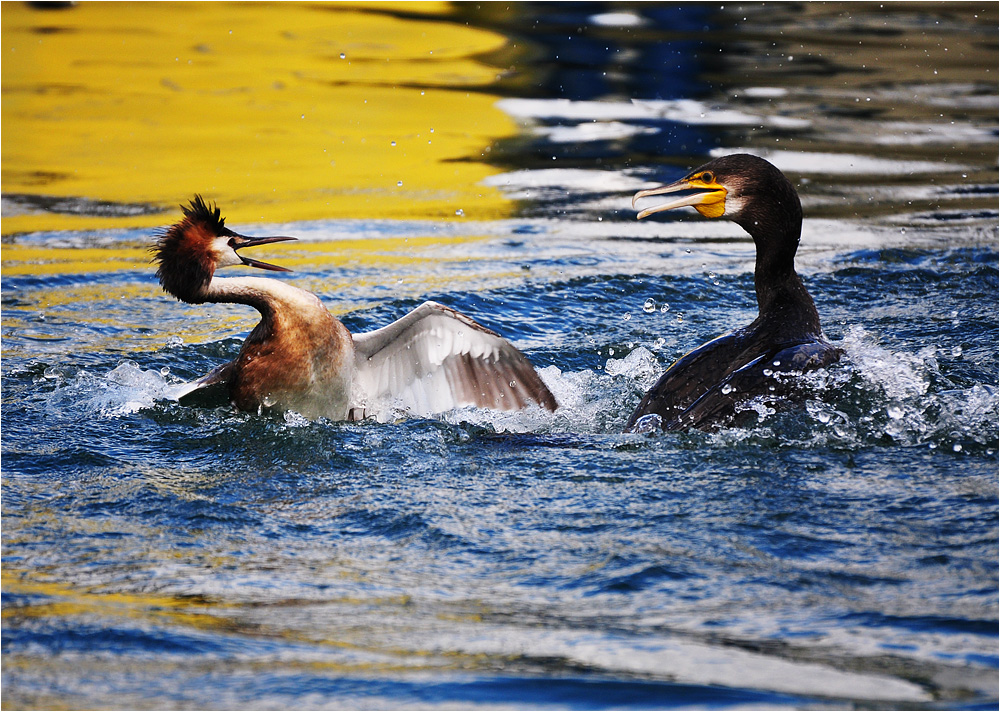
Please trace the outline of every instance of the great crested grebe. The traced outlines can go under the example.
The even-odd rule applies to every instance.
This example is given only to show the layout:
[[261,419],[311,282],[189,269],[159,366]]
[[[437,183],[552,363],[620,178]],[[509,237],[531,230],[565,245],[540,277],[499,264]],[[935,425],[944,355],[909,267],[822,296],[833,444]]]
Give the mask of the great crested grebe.
[[194,304],[215,302],[247,304],[260,312],[261,320],[246,339],[237,358],[174,393],[179,400],[208,387],[226,389],[230,403],[247,412],[294,411],[310,419],[358,420],[387,404],[399,406],[417,415],[432,415],[465,405],[514,411],[535,404],[552,411],[558,404],[529,361],[511,343],[461,313],[435,302],[427,302],[388,326],[367,333],[354,335],[324,307],[317,295],[278,280],[246,276],[223,278],[214,276],[218,268],[241,265],[285,273],[290,270],[241,256],[238,249],[296,239],[292,237],[245,237],[228,229],[218,207],[210,206],[198,195],[185,207],[183,219],[160,234],[153,249],[158,268],[156,274],[164,290],[182,301]]
[[755,285],[759,314],[751,324],[705,343],[670,366],[642,400],[626,426],[630,430],[710,428],[731,422],[742,404],[756,396],[787,396],[795,394],[794,374],[835,364],[842,352],[824,339],[814,301],[794,269],[794,258],[800,238],[802,222],[801,204],[795,188],[775,166],[757,156],[738,154],[714,159],[673,184],[636,193],[631,204],[641,198],[684,191],[685,196],[638,212],[637,218],[685,206],[693,207],[706,218],[723,217],[740,225],[753,239],[756,248]]

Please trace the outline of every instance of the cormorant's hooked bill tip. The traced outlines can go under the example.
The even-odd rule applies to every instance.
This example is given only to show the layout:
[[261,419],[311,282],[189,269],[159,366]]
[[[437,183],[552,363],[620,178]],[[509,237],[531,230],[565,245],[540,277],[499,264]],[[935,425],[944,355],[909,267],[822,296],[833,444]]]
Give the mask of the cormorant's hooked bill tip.
[[[234,234],[229,243],[235,252],[246,247],[252,247],[272,243],[297,240],[299,238],[288,236],[275,236],[259,237],[255,238]],[[244,265],[271,271],[286,272],[293,271],[284,267],[252,259],[236,253]]]
[[718,217],[725,213],[725,201],[727,189],[716,181],[706,182],[700,179],[686,178],[668,185],[639,191],[633,196],[632,206],[635,210],[636,201],[641,198],[685,191],[697,191],[687,195],[679,197],[671,201],[644,209],[637,214],[637,220],[653,214],[687,206],[695,207],[701,214],[707,217]]

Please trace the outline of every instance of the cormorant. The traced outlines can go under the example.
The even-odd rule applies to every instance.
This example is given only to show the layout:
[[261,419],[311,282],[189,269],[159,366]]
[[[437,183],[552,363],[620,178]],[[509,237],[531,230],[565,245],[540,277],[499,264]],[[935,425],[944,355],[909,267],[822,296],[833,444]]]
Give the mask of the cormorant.
[[794,258],[801,234],[802,210],[796,190],[782,172],[765,160],[746,153],[719,157],[671,184],[635,193],[633,207],[639,198],[684,192],[680,198],[639,211],[637,219],[688,205],[707,218],[726,218],[738,224],[751,235],[756,246],[755,285],[759,314],[752,324],[719,337],[695,349],[669,367],[641,401],[625,428],[631,431],[709,429],[732,423],[750,400],[759,396],[781,398],[795,395],[795,377],[802,372],[822,368],[837,362],[842,352],[824,340],[815,304],[794,268]]

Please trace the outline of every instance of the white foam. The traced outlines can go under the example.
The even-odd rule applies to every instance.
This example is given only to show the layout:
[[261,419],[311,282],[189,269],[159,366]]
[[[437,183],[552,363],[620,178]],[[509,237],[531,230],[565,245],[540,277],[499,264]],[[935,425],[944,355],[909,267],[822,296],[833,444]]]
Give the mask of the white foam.
[[124,361],[111,371],[103,375],[96,375],[84,370],[57,388],[50,398],[49,407],[62,411],[82,407],[87,412],[104,417],[115,417],[132,414],[152,407],[159,401],[169,398],[168,393],[171,386],[167,383],[165,371],[141,369],[134,361]]
[[996,424],[1000,410],[996,389],[987,385],[975,384],[970,387],[933,392],[930,385],[939,375],[936,346],[928,346],[913,354],[886,348],[878,343],[874,335],[861,327],[852,327],[839,345],[846,352],[842,363],[830,369],[805,374],[805,381],[817,389],[817,399],[806,402],[806,413],[817,425],[812,437],[812,444],[856,445],[888,438],[900,444],[962,449],[963,440],[986,444],[996,440]]
[[924,395],[928,391],[930,374],[938,369],[934,359],[933,348],[915,355],[892,351],[877,344],[872,333],[858,326],[850,328],[841,345],[851,357],[857,372],[870,384],[881,389],[889,400],[910,399]]

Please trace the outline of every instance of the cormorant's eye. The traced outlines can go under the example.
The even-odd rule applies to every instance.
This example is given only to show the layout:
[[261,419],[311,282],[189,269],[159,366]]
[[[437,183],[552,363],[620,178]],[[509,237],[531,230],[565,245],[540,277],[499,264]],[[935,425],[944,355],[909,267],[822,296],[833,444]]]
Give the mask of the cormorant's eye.
[[712,183],[715,179],[713,173],[709,171],[705,171],[700,175],[700,180],[705,183]]

